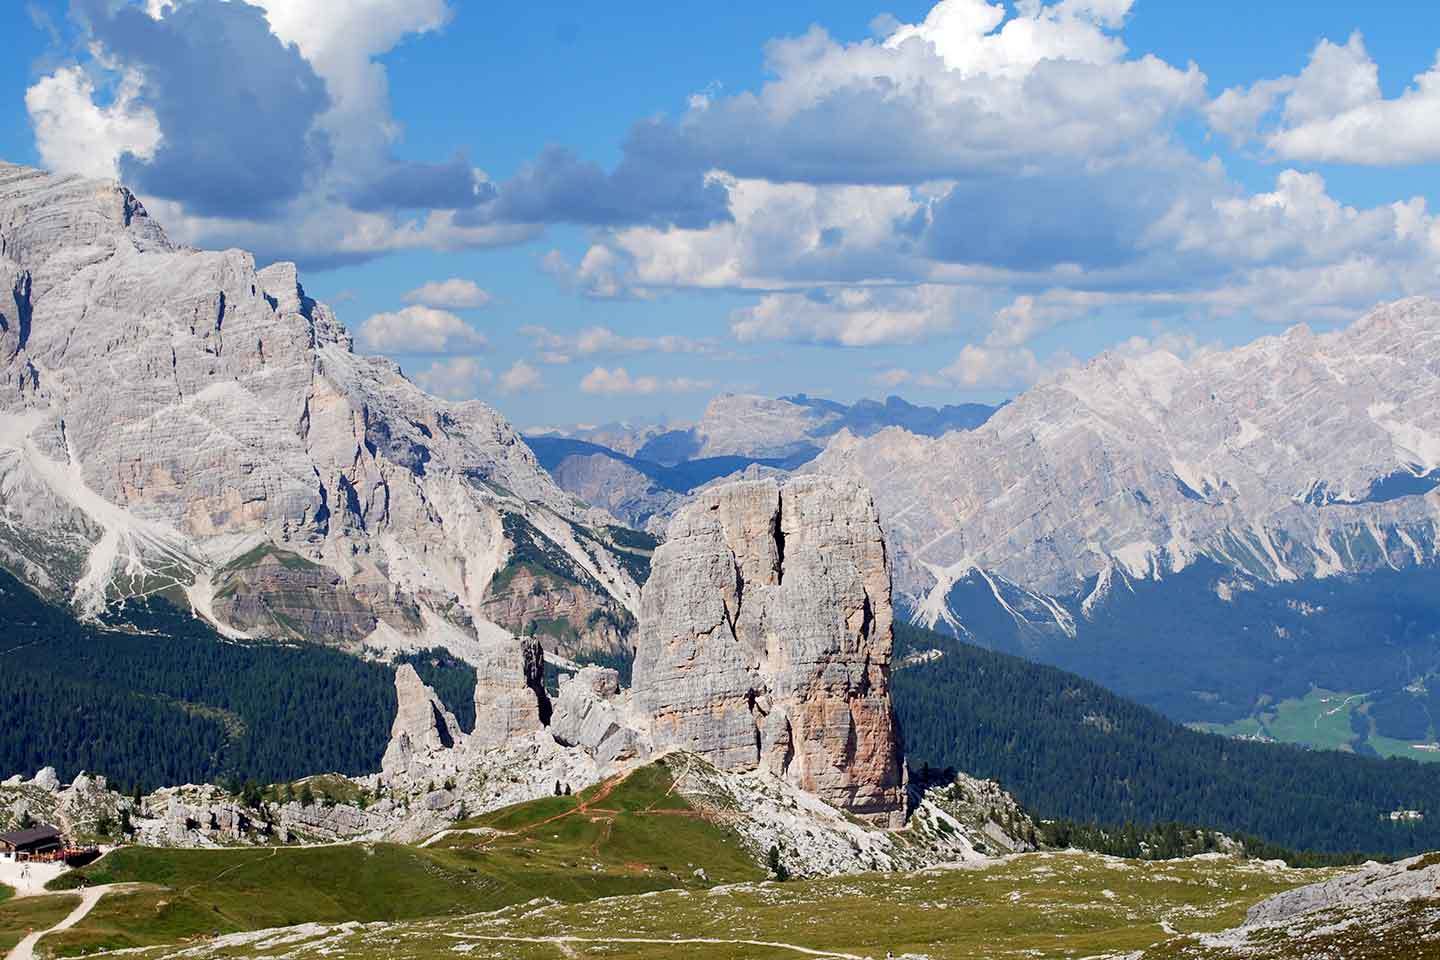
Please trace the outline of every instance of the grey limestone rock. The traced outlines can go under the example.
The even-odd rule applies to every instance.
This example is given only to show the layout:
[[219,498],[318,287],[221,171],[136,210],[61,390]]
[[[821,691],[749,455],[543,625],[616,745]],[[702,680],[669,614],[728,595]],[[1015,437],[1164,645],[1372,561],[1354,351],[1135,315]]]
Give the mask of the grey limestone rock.
[[382,761],[382,771],[388,776],[413,772],[438,751],[452,749],[461,739],[461,730],[453,715],[445,707],[433,690],[423,683],[411,664],[403,664],[396,670],[397,713],[392,726],[391,738]]
[[602,763],[611,764],[637,757],[644,751],[638,733],[628,725],[626,715],[617,702],[620,692],[619,673],[613,669],[589,666],[561,683],[550,723],[550,733],[562,745],[581,747]]
[[1373,903],[1392,903],[1435,898],[1440,890],[1440,855],[1430,854],[1389,864],[1368,863],[1359,869],[1320,883],[1313,884],[1278,894],[1252,907],[1247,913],[1246,926],[1283,922],[1304,914],[1341,906],[1350,908]]
[[447,403],[423,393],[389,360],[355,354],[349,333],[330,309],[306,295],[293,263],[258,267],[245,251],[201,251],[173,246],[139,201],[122,187],[0,163],[0,506],[8,520],[0,531],[0,561],[47,594],[65,596],[91,614],[128,595],[184,592],[197,613],[235,637],[272,636],[381,647],[445,645],[464,657],[492,581],[517,550],[515,530],[522,530],[601,603],[626,612],[638,608],[638,587],[624,562],[576,532],[609,519],[557,487],[510,424],[484,402]]
[[477,750],[500,746],[512,739],[541,730],[550,721],[551,703],[543,686],[544,652],[539,641],[533,637],[493,643],[487,646],[477,665],[475,694],[476,724],[469,743]]
[[667,540],[656,552],[644,594],[633,691],[638,709],[648,716],[655,748],[677,747],[696,752],[726,771],[762,767],[841,809],[898,824],[904,817],[905,791],[900,742],[889,699],[889,664],[893,642],[890,576],[883,536],[869,492],[853,481],[808,476],[781,484],[773,480],[732,484],[707,491],[673,518]]
[[809,470],[871,482],[894,551],[896,587],[931,622],[945,616],[943,597],[955,580],[978,568],[1050,597],[1071,596],[1090,584],[1085,610],[1121,581],[1165,578],[1203,559],[1272,582],[1431,564],[1440,545],[1440,301],[1416,298],[1381,306],[1344,330],[1319,335],[1303,325],[1235,349],[1200,351],[1185,359],[1162,349],[1111,352],[1040,382],[973,431],[928,438],[892,428],[864,439],[841,432]]

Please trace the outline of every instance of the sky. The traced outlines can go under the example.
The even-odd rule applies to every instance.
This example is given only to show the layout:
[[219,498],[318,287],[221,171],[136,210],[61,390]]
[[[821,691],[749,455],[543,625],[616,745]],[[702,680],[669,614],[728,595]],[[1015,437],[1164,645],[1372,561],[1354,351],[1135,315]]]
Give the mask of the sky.
[[308,293],[333,305],[364,352],[392,355],[419,384],[448,399],[484,398],[524,428],[630,419],[691,420],[716,393],[810,394],[844,401],[895,394],[926,404],[998,400],[1108,349],[1196,351],[1272,335],[1298,322],[1323,331],[1352,322],[1377,303],[1439,288],[1440,7],[1419,2],[1099,0],[894,2],[890,0],[798,0],[785,4],[421,0],[14,0],[0,6],[0,31],[22,55],[0,59],[0,159],[126,183],[178,242],[253,250],[259,263],[296,260]]

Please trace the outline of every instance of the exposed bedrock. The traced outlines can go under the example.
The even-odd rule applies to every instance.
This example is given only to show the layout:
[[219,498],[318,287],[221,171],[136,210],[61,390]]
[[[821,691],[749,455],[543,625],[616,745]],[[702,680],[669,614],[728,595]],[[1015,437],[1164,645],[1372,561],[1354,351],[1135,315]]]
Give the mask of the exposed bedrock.
[[701,753],[726,771],[763,768],[832,804],[853,813],[898,824],[903,819],[905,794],[901,744],[890,703],[889,666],[893,642],[890,574],[884,540],[873,501],[865,488],[849,479],[801,477],[782,483],[771,480],[736,483],[708,491],[673,518],[666,542],[657,549],[644,593],[633,692],[638,710],[649,717],[655,748],[679,747]]

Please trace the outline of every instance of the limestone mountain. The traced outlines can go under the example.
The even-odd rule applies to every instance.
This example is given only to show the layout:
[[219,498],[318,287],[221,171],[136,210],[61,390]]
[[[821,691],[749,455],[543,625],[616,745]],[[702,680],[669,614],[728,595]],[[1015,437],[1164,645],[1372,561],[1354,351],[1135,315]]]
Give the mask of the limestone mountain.
[[[1440,715],[1421,721],[1415,711],[1440,663],[1440,609],[1433,600],[1440,517],[1440,302],[1412,299],[1380,307],[1347,329],[1319,336],[1303,326],[1234,350],[1204,350],[1186,360],[1166,351],[1109,354],[1036,385],[975,430],[929,438],[892,428],[866,438],[840,433],[812,466],[821,473],[861,476],[875,492],[895,558],[897,593],[916,620],[1052,661],[1191,719],[1234,719],[1249,712],[1261,696],[1304,696],[1308,685],[1360,694],[1411,687],[1402,704],[1412,717],[1394,737],[1434,739]],[[1411,598],[1381,605],[1368,599],[1381,589]]]
[[892,828],[905,824],[907,797],[903,750],[889,692],[893,618],[887,553],[872,499],[864,487],[844,479],[806,477],[722,485],[683,509],[673,520],[643,593],[633,686],[625,691],[615,670],[590,665],[564,678],[554,699],[543,689],[541,656],[533,638],[497,645],[476,669],[474,730],[464,736],[431,690],[407,667],[397,675],[398,712],[385,760],[385,776],[405,782],[430,782],[493,766],[496,750],[527,758],[504,766],[539,784],[594,781],[630,761],[677,750],[700,757],[725,772],[762,774],[846,812]]
[[649,717],[655,742],[700,752],[725,769],[762,768],[841,808],[872,818],[903,820],[905,786],[900,738],[891,708],[889,676],[893,643],[890,574],[884,538],[869,492],[855,483],[807,476],[782,485],[774,481],[735,483],[705,493],[675,516],[643,594],[640,638],[635,665],[635,696]]
[[611,646],[632,627],[646,560],[644,546],[621,545],[604,516],[557,487],[510,424],[484,402],[445,403],[422,392],[389,360],[355,354],[350,335],[331,310],[307,296],[291,263],[258,268],[245,251],[206,252],[176,246],[124,187],[0,164],[0,542],[0,561],[36,589],[92,614],[132,597],[164,593],[234,637],[285,637],[381,648],[444,645],[464,656],[482,637],[535,632],[563,651]]

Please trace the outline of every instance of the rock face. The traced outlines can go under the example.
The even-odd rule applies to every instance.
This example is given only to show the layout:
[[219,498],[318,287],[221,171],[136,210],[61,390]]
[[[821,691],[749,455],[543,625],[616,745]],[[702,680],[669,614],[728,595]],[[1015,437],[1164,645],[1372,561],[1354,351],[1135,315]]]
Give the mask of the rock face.
[[396,670],[397,714],[392,726],[391,738],[382,762],[382,770],[389,775],[413,772],[417,760],[454,747],[461,738],[461,730],[455,719],[431,688],[424,684],[412,665],[404,663]]
[[975,430],[928,438],[891,428],[864,439],[840,433],[812,467],[825,474],[854,476],[872,483],[896,556],[896,587],[934,622],[945,618],[944,594],[957,579],[979,569],[1044,596],[1065,597],[1129,580],[1162,580],[1204,559],[1270,583],[1430,564],[1440,547],[1440,301],[1413,299],[1382,306],[1343,331],[1317,335],[1304,326],[1232,350],[1202,352],[1187,360],[1165,351],[1108,354],[1036,385]]
[[610,519],[557,488],[512,427],[484,402],[445,403],[423,393],[391,361],[354,354],[350,334],[329,309],[306,295],[292,263],[258,267],[243,251],[206,252],[174,247],[136,198],[123,188],[0,163],[0,512],[0,562],[38,589],[94,613],[127,596],[166,593],[230,634],[388,647],[446,645],[463,657],[496,575],[523,561],[588,595],[576,609],[602,609],[618,621],[638,610],[639,587],[596,530]]
[[500,746],[512,739],[541,730],[550,721],[551,705],[543,684],[544,652],[540,642],[533,638],[492,644],[483,653],[477,666],[475,695],[476,723],[470,742],[478,748]]
[[645,751],[637,731],[631,728],[620,698],[621,691],[619,673],[613,669],[591,666],[582,668],[578,673],[561,684],[550,723],[550,732],[561,745],[581,747],[603,764],[612,764],[642,755]]
[[648,716],[655,747],[678,747],[699,753],[724,770],[764,769],[836,806],[857,814],[898,823],[903,818],[905,795],[900,744],[889,697],[889,664],[893,640],[890,577],[883,535],[869,493],[852,481],[800,477],[783,485],[774,481],[743,482],[707,491],[675,517],[652,562],[652,574],[644,590],[633,687],[637,708]]
[[1247,913],[1246,926],[1281,923],[1301,915],[1342,906],[1352,908],[1375,903],[1401,903],[1409,901],[1434,899],[1440,887],[1440,855],[1430,854],[1389,864],[1371,862],[1356,871],[1325,881],[1278,894],[1252,907]]

